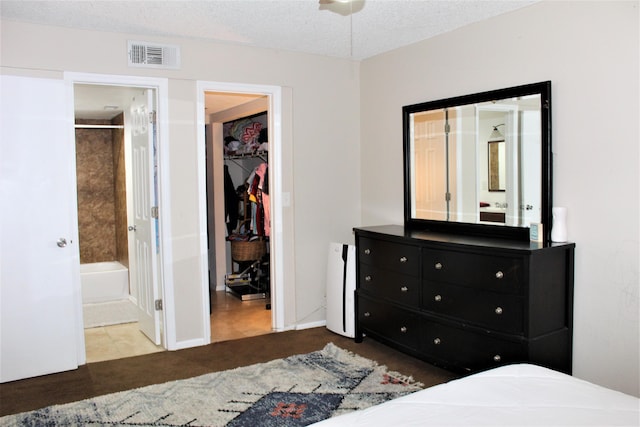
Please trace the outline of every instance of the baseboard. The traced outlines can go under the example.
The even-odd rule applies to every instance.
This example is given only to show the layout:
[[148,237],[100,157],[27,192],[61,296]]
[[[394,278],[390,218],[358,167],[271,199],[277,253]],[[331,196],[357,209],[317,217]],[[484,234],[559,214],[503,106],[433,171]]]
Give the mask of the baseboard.
[[203,339],[195,339],[191,340],[188,340],[176,342],[174,346],[171,346],[171,348],[166,348],[171,351],[177,350],[180,350],[189,348],[202,346],[210,344],[210,343]]
[[313,328],[326,326],[326,320],[323,320],[319,321],[301,324],[296,325],[295,328],[296,330],[309,329]]

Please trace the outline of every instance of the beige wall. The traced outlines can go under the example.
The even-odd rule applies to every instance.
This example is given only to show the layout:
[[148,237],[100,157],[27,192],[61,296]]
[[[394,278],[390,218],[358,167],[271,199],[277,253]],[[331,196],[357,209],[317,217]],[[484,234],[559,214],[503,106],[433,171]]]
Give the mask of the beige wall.
[[172,265],[175,302],[176,340],[183,343],[195,342],[203,336],[203,309],[200,271],[207,254],[200,254],[200,228],[197,169],[196,84],[198,80],[281,86],[283,90],[283,191],[291,194],[291,205],[284,208],[285,315],[285,328],[316,324],[324,320],[325,273],[328,244],[332,241],[352,242],[351,228],[358,223],[360,213],[359,88],[359,64],[349,61],[267,49],[258,49],[237,45],[205,42],[183,39],[144,37],[143,41],[156,41],[181,45],[182,69],[173,71],[132,68],[127,67],[126,47],[128,39],[140,40],[141,36],[69,29],[3,21],[1,28],[2,73],[61,78],[64,71],[132,76],[165,77],[169,79],[169,145],[166,151],[169,155],[172,232],[169,243],[173,257]]
[[484,21],[423,42],[363,61],[361,65],[361,107],[362,223],[367,225],[403,222],[402,145],[401,107],[408,104],[547,80],[552,80],[554,170],[554,205],[568,207],[568,238],[576,243],[575,289],[574,375],[635,395],[639,395],[639,237],[639,57],[638,2],[567,2],[545,1],[503,16]]

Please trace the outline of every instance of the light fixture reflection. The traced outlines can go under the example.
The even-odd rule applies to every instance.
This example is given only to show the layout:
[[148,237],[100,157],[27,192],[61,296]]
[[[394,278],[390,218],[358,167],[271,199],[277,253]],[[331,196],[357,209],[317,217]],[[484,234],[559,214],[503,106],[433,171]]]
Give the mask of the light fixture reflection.
[[494,126],[493,125],[493,130],[491,134],[490,133],[489,141],[491,141],[504,140],[504,136],[498,129],[499,126],[503,126],[506,124],[499,124]]

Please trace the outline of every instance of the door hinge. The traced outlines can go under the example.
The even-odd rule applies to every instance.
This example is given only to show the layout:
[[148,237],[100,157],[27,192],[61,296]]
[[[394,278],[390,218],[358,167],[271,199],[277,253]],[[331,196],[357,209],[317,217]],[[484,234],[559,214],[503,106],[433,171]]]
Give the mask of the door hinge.
[[445,192],[445,201],[449,202],[450,200],[451,202],[451,193],[447,192],[446,194]]
[[149,121],[151,124],[155,124],[156,122],[157,117],[156,116],[156,112],[155,110],[151,110],[153,111],[149,112]]
[[159,215],[158,214],[158,208],[157,206],[153,206],[152,208],[151,206],[151,217],[155,219],[158,219]]
[[155,299],[155,310],[157,311],[161,311],[163,308],[163,304],[161,299],[157,299],[156,301]]

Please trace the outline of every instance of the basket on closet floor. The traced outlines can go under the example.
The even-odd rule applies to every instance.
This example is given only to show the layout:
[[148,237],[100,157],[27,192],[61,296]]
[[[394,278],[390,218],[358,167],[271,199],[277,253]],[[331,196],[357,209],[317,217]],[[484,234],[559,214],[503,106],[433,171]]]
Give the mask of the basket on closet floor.
[[233,260],[242,262],[247,261],[252,261],[261,259],[266,252],[266,241],[259,239],[261,240],[245,241],[231,241],[231,254]]

